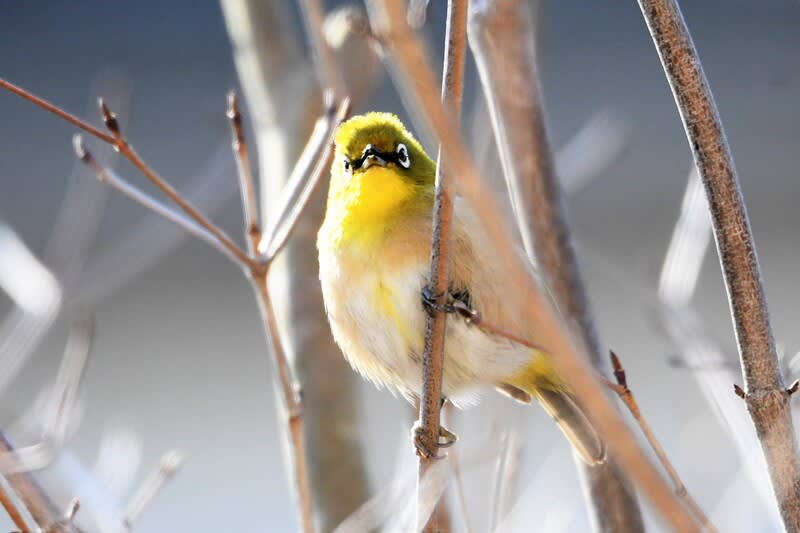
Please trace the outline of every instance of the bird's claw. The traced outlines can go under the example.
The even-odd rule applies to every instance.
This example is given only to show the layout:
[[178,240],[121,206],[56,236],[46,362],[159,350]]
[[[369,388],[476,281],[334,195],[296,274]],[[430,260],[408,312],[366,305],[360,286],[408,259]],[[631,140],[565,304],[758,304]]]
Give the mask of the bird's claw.
[[421,297],[423,308],[431,314],[434,310],[444,313],[452,313],[456,311],[452,304],[447,303],[443,304],[438,303],[437,301],[444,293],[434,294],[430,287],[426,285],[421,289]]
[[441,458],[438,454],[438,449],[450,447],[457,442],[458,436],[454,433],[443,427],[439,426],[437,442],[434,451],[423,442],[422,428],[417,420],[412,429],[412,440],[418,456],[427,459],[436,459]]

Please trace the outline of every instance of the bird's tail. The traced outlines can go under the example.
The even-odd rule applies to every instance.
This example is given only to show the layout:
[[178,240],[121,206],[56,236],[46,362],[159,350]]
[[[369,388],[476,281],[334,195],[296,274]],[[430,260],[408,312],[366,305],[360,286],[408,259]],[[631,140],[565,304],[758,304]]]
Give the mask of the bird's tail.
[[606,459],[606,446],[581,408],[568,392],[542,388],[537,388],[532,391],[548,414],[552,417],[564,435],[584,462],[590,465],[602,464]]

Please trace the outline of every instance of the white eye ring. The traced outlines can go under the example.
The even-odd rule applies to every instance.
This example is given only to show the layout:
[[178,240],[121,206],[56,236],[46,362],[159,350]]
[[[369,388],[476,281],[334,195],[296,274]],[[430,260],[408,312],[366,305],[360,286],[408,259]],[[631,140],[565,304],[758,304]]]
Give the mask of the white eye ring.
[[403,168],[409,169],[411,163],[407,148],[403,143],[398,144],[396,151],[397,153],[397,160]]

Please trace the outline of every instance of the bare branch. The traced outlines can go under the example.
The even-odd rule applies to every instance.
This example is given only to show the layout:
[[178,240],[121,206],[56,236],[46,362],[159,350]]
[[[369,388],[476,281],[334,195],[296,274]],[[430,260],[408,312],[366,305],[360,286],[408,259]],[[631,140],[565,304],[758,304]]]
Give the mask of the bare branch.
[[663,447],[655,436],[646,420],[642,415],[637,402],[628,386],[625,370],[616,354],[612,351],[610,355],[613,372],[616,380],[616,384],[609,381],[605,384],[614,391],[626,406],[637,423],[665,471],[675,486],[676,495],[683,499],[686,505],[696,517],[707,533],[716,533],[716,529],[696,502],[688,492],[677,471],[669,460]]
[[349,98],[344,100],[335,105],[332,94],[327,100],[325,113],[318,119],[311,136],[293,170],[281,196],[281,203],[278,207],[274,221],[264,235],[259,250],[268,261],[275,257],[284,247],[291,233],[295,228],[313,193],[329,169],[334,135],[338,126],[348,114],[350,106]]
[[[7,482],[13,489],[17,497],[22,503],[33,520],[41,529],[46,530],[50,529],[56,533],[63,533],[68,530],[60,525],[60,513],[35,479],[28,472],[18,472],[3,475]],[[13,457],[15,453],[14,448],[5,436],[0,432],[0,455],[7,457]]]
[[[470,157],[459,141],[457,131],[437,96],[433,76],[421,47],[395,10],[394,16],[385,17],[382,35],[390,37],[387,42],[397,63],[405,74],[404,81],[410,88],[416,103],[425,116],[428,125],[440,140],[452,166],[452,175],[458,179],[458,189],[469,202],[486,228],[488,236],[497,246],[498,260],[508,267],[509,276],[504,285],[508,305],[518,310],[524,319],[538,324],[540,337],[558,372],[570,383],[589,416],[609,445],[619,456],[620,463],[628,474],[635,479],[672,526],[679,531],[697,531],[697,525],[680,503],[639,447],[631,433],[608,400],[593,374],[577,356],[578,352],[534,284],[525,265],[520,261],[496,204],[476,173]],[[391,8],[391,2],[384,2],[385,9]]]
[[299,516],[303,533],[313,532],[311,498],[311,492],[309,484],[309,474],[306,460],[305,445],[302,432],[303,408],[299,385],[293,376],[291,367],[282,344],[277,322],[269,293],[265,276],[251,278],[251,282],[255,289],[268,342],[272,351],[278,373],[278,380],[283,399],[289,440],[290,460],[290,467],[293,471]]
[[242,122],[242,117],[235,92],[231,91],[228,96],[228,109],[226,115],[229,119],[232,131],[232,146],[236,160],[245,224],[245,236],[248,241],[249,251],[252,256],[255,252],[260,236],[259,217],[255,189],[249,157],[247,144],[245,140]]
[[76,156],[94,172],[99,180],[117,190],[135,202],[185,230],[191,234],[209,244],[236,264],[242,268],[247,269],[251,261],[246,255],[244,261],[213,234],[188,217],[162,203],[135,187],[119,176],[113,170],[101,166],[89,151],[84,146],[81,136],[76,134],[73,140]]
[[99,105],[102,117],[112,135],[107,135],[83,121],[64,111],[60,108],[0,78],[0,88],[6,89],[64,120],[90,133],[100,139],[110,144],[172,201],[177,205],[199,225],[214,236],[232,254],[238,258],[242,264],[255,265],[245,253],[223,232],[198,211],[141,159],[121,133],[116,117],[101,98]]
[[747,213],[735,168],[718,111],[681,12],[675,0],[639,0],[639,4],[659,55],[683,122],[698,170],[706,189],[718,251],[727,288],[746,389],[746,402],[766,459],[779,509],[787,531],[800,532],[800,458],[790,410],[789,396],[784,385],[773,337],[758,262]]
[[134,523],[145,509],[159,493],[167,482],[174,476],[183,461],[183,456],[181,452],[176,449],[163,455],[158,466],[142,483],[128,502],[124,516],[123,522],[128,529],[132,527]]
[[[444,505],[442,501],[433,502],[433,511],[430,515],[423,513],[429,496],[422,488],[428,473],[437,461],[440,429],[441,393],[443,374],[446,314],[432,307],[426,317],[422,361],[422,391],[419,403],[419,418],[414,430],[419,458],[417,505],[417,528],[426,533],[434,533],[440,531],[439,516],[441,512],[436,508]],[[449,160],[451,156],[440,147],[436,169],[430,264],[430,271],[427,288],[440,306],[446,303],[448,297],[449,281],[450,245],[454,207],[453,196],[447,175],[450,171]],[[450,112],[456,127],[459,121],[462,100],[466,39],[467,0],[449,0],[448,5],[441,96],[443,104]],[[403,16],[399,3],[394,2],[394,13],[388,13],[388,17]],[[419,453],[424,449],[429,453]]]
[[21,532],[25,532],[29,531],[29,527],[26,521],[17,505],[17,499],[10,495],[5,486],[4,480],[0,480],[0,503],[17,529]]
[[36,96],[22,88],[5,80],[0,78],[0,88],[5,89],[14,94],[15,94],[54,115],[79,128],[105,142],[114,145],[116,140],[115,137],[107,134],[83,120],[65,111],[59,107],[43,99]]
[[[573,325],[595,368],[602,372],[604,364],[583,281],[571,238],[561,190],[545,126],[544,108],[540,93],[536,50],[537,34],[528,3],[517,0],[480,1],[470,12],[470,42],[486,97],[505,178],[524,245],[530,259],[538,265],[566,324]],[[576,466],[585,470],[587,500],[599,530],[607,532],[644,532],[644,526],[638,505],[632,492],[627,486],[613,460],[593,467],[581,463]]]

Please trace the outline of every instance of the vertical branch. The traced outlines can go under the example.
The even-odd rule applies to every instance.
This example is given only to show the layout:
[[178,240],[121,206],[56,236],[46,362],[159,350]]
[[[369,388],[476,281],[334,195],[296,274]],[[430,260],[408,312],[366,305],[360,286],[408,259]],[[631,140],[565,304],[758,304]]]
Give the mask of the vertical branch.
[[[585,347],[593,366],[602,373],[605,367],[571,239],[563,203],[560,184],[555,174],[553,159],[546,132],[537,69],[534,23],[528,4],[517,0],[485,0],[474,5],[470,13],[469,37],[490,113],[504,175],[527,253],[539,266],[567,324],[572,326]],[[644,532],[641,514],[634,495],[612,461],[598,466],[577,465],[585,471],[587,494],[597,530],[607,532]]]
[[[359,380],[344,360],[327,327],[319,282],[315,240],[324,211],[324,195],[313,194],[304,215],[297,223],[284,251],[271,266],[269,278],[270,294],[276,321],[281,330],[285,352],[303,389],[303,435],[315,524],[320,531],[330,531],[369,498],[368,477],[363,461],[358,400]],[[237,70],[255,133],[263,220],[275,220],[283,202],[282,193],[293,165],[309,136],[323,103],[311,61],[305,52],[289,13],[292,5],[284,0],[220,0],[233,49]],[[373,77],[377,61],[364,36],[357,34],[358,9],[352,9],[347,16],[323,23],[323,37],[327,41],[338,71],[344,72],[344,90],[335,96],[341,99],[346,93],[364,95]],[[336,35],[338,42],[330,43],[327,33]]]
[[228,96],[228,109],[226,114],[231,124],[232,134],[232,146],[235,156],[245,223],[245,236],[248,242],[248,250],[251,255],[255,254],[260,237],[260,229],[256,195],[249,158],[249,153],[243,130],[242,117],[235,92],[231,91]]
[[[53,503],[34,478],[26,472],[18,472],[4,475],[7,483],[11,486],[20,502],[24,505],[33,520],[42,530],[46,531],[51,527],[53,532],[61,533],[66,530],[59,525],[60,514]],[[0,454],[13,457],[14,448],[4,435],[0,433]]]
[[[572,385],[575,394],[608,444],[618,455],[619,462],[626,472],[641,488],[671,527],[680,532],[698,532],[698,526],[636,442],[631,432],[612,405],[597,380],[595,375],[579,357],[582,352],[571,340],[562,324],[554,314],[531,277],[529,269],[520,259],[496,201],[478,176],[471,156],[460,143],[457,132],[440,100],[432,72],[420,45],[400,16],[389,16],[380,21],[384,25],[377,28],[403,73],[402,82],[406,84],[415,105],[419,106],[426,120],[426,124],[440,141],[446,153],[450,154],[448,161],[459,192],[469,202],[496,248],[497,259],[506,267],[507,278],[499,281],[508,306],[527,320],[538,325],[537,331],[539,344],[546,348],[558,373]],[[389,0],[383,0],[384,10],[391,7]]]
[[787,531],[800,531],[800,463],[789,403],[790,394],[784,386],[772,333],[757,257],[746,210],[733,161],[718,111],[681,12],[675,0],[639,0],[639,4],[658,52],[682,119],[698,170],[705,186],[711,212],[714,232],[728,294],[746,389],[745,400],[766,460],[778,506]]
[[[446,317],[445,313],[432,308],[426,319],[425,329],[422,374],[423,384],[420,404],[417,436],[424,449],[434,451],[434,457],[420,455],[418,478],[418,497],[424,497],[421,489],[422,479],[437,459],[437,451],[439,440],[440,416]],[[449,156],[440,147],[438,156],[435,189],[430,268],[428,287],[439,303],[445,305],[449,286],[450,240],[453,215],[453,196],[447,175],[449,171],[447,164]],[[463,81],[465,57],[467,0],[449,0],[448,4],[442,87],[441,93],[444,104],[455,118],[454,123],[458,124],[463,93]],[[435,509],[430,517],[417,517],[417,525],[425,520],[424,533],[432,533],[439,531],[437,517],[438,513]],[[398,14],[389,13],[388,16],[404,16],[396,3]],[[418,510],[422,508],[422,502],[417,501]]]

